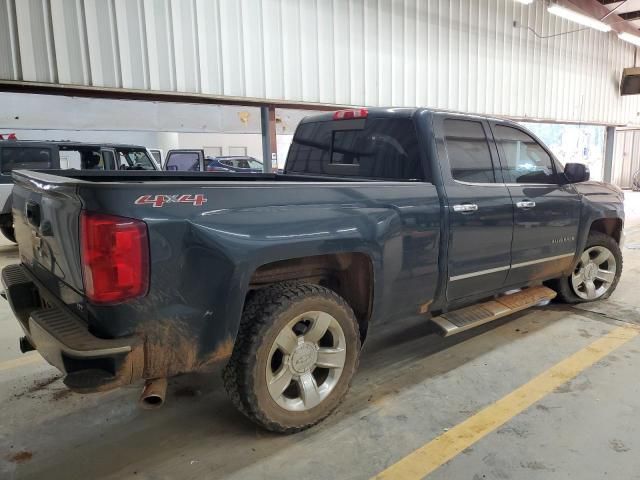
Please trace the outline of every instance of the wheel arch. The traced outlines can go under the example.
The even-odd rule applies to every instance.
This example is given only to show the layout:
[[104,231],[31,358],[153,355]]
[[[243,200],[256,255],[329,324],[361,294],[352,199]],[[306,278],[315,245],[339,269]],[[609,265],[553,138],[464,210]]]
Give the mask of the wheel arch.
[[364,343],[373,309],[374,289],[374,268],[372,259],[368,254],[360,252],[344,252],[339,253],[308,256],[276,261],[262,265],[254,271],[249,282],[248,295],[257,290],[278,283],[288,281],[298,281],[317,284],[333,290],[345,300],[353,310],[359,325],[361,341]]
[[597,219],[592,222],[588,231],[588,233],[595,232],[593,231],[599,232],[611,237],[619,244],[620,244],[622,237],[623,224],[623,220],[614,216],[613,218],[603,218]]

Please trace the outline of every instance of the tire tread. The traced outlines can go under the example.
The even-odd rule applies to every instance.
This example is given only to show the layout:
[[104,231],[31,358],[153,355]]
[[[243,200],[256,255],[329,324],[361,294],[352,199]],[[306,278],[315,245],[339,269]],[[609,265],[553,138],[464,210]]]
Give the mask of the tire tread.
[[[279,312],[284,311],[298,301],[311,296],[321,296],[336,303],[348,311],[355,320],[351,307],[335,292],[319,285],[295,282],[282,282],[257,291],[247,300],[232,354],[223,372],[223,380],[225,388],[231,400],[238,410],[251,420],[269,430],[280,433],[295,433],[315,425],[331,414],[337,404],[324,415],[307,424],[295,426],[281,424],[266,415],[260,408],[256,395],[251,386],[256,380],[251,377],[256,358],[257,351],[261,340]],[[358,332],[356,324],[352,327]],[[357,369],[357,358],[354,371]],[[359,343],[356,348],[360,348]]]
[[601,232],[592,231],[589,235],[584,249],[594,246],[603,246],[609,249],[614,255],[616,259],[616,265],[617,269],[615,278],[613,284],[603,296],[593,300],[586,300],[578,296],[574,293],[570,283],[570,277],[565,277],[553,280],[549,282],[549,286],[556,291],[558,295],[557,299],[562,302],[569,304],[585,303],[591,301],[607,299],[613,293],[617,286],[622,272],[623,262],[622,254],[619,246],[615,239]]

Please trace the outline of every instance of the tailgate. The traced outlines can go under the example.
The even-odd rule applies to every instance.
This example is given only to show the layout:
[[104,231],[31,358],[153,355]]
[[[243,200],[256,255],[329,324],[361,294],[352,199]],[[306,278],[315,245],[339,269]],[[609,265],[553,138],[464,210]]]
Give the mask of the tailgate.
[[79,240],[79,221],[82,203],[77,194],[77,186],[66,178],[23,171],[14,173],[14,183],[12,208],[16,238],[18,243],[21,262],[40,280],[50,289],[59,294],[64,301],[64,286],[70,287],[78,293],[83,293],[83,287]]

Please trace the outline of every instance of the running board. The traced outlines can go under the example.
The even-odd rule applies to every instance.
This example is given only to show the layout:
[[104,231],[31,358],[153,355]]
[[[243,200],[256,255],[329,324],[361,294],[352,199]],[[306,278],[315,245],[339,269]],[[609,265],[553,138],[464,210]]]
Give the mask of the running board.
[[503,317],[536,305],[542,302],[550,301],[557,296],[555,291],[543,286],[524,289],[512,294],[502,296],[486,302],[469,306],[443,314],[430,320],[441,330],[442,336],[450,336]]

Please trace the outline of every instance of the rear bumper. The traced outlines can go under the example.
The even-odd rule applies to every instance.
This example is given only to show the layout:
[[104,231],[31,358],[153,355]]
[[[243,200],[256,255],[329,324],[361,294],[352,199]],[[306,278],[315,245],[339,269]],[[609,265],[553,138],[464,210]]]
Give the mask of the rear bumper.
[[29,341],[48,362],[67,375],[63,381],[72,390],[85,393],[106,390],[130,383],[142,377],[142,373],[144,361],[142,343],[135,337],[112,339],[98,338],[91,333],[83,320],[76,316],[56,299],[21,265],[11,265],[4,268],[1,275],[6,297]]

